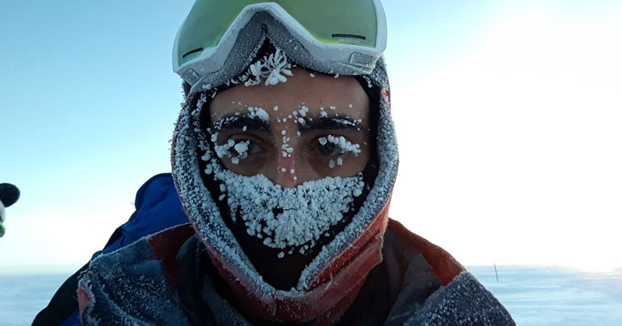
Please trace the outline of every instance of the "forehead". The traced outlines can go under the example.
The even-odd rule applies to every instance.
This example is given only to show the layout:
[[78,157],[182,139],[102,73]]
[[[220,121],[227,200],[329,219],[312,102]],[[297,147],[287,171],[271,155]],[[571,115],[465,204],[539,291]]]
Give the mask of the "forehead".
[[346,76],[338,77],[320,74],[315,74],[300,68],[293,69],[294,77],[289,77],[287,82],[271,86],[260,85],[247,87],[239,84],[220,93],[214,98],[210,105],[210,113],[212,122],[235,113],[246,114],[252,113],[253,108],[260,108],[268,114],[270,122],[285,119],[293,114],[297,115],[301,114],[313,116],[333,116],[348,117],[352,119],[360,119],[366,124],[366,119],[369,115],[369,99],[359,82],[353,76]]

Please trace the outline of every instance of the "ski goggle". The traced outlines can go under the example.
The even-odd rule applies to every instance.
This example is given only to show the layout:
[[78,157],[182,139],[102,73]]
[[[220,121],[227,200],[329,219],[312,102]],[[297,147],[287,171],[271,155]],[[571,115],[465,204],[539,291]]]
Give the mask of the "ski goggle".
[[177,34],[173,52],[173,70],[193,87],[197,85],[219,85],[239,74],[247,65],[266,37],[298,63],[307,68],[326,73],[349,75],[370,74],[386,46],[386,20],[380,0],[275,0],[270,2],[247,0],[197,0]]

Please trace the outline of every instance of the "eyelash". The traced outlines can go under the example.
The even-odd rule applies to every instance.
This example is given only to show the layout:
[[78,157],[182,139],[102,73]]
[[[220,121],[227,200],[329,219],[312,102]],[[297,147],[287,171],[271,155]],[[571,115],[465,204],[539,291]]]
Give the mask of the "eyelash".
[[[313,139],[309,144],[309,152],[314,156],[323,161],[327,162],[330,168],[343,165],[343,156],[351,153],[357,156],[361,153],[360,145],[352,143],[349,139],[344,136],[337,136],[330,134],[324,134]],[[220,145],[216,142],[215,147],[216,154],[220,159],[228,158],[231,163],[235,165],[242,164],[250,164],[255,159],[259,159],[260,156],[256,156],[256,154],[262,154],[263,148],[260,141],[251,136],[239,135],[233,135],[227,139]],[[285,152],[282,153],[285,155],[292,155]]]
[[[343,136],[334,136],[329,134],[321,137],[317,137],[314,143],[319,144],[318,149],[321,155],[328,156],[336,156],[350,153],[351,152],[356,156],[361,153],[360,144],[354,144],[347,139]],[[324,149],[331,149],[330,152],[323,152]]]
[[236,139],[228,139],[223,145],[215,144],[215,150],[218,157],[222,159],[224,157],[230,158],[233,164],[238,164],[249,157],[249,154],[256,154],[261,150],[261,146],[254,140],[250,138],[240,138]]

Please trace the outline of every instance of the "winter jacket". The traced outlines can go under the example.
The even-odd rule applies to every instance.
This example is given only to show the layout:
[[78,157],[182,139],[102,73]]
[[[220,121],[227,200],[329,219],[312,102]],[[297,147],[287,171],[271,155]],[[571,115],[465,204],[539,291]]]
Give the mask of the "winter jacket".
[[[206,253],[205,248],[189,225],[181,225],[142,239],[127,247],[107,255],[103,255],[92,261],[89,270],[82,277],[78,294],[84,325],[255,325],[238,309],[247,302],[238,302]],[[478,281],[445,251],[407,230],[398,222],[390,221],[383,242],[382,256],[384,261],[372,269],[355,301],[335,325],[514,325],[509,313]],[[313,322],[300,325],[317,324]]]

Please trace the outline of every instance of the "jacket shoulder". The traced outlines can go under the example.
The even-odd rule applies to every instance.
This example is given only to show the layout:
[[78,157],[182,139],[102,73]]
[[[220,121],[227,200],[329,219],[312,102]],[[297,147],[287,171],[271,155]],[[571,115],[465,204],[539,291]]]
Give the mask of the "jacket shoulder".
[[413,250],[420,253],[438,278],[441,286],[427,297],[423,305],[417,309],[410,312],[410,316],[405,325],[451,326],[455,325],[500,326],[510,326],[515,324],[506,308],[471,274],[450,254],[442,248],[411,232],[398,222],[390,220],[386,236],[388,241],[399,241],[406,251]]
[[396,238],[405,243],[417,252],[419,252],[432,268],[434,272],[439,279],[442,285],[447,285],[457,276],[461,273],[466,270],[454,257],[442,248],[430,242],[424,238],[411,232],[400,223],[394,220],[390,220],[388,225],[386,237],[389,239]]
[[194,231],[188,224],[172,228],[142,239],[128,246],[108,254],[104,254],[91,261],[89,268],[81,275],[78,286],[78,295],[81,318],[84,325],[187,325],[188,323],[182,309],[176,286],[176,254],[181,246]]
[[480,283],[469,272],[463,272],[447,285],[442,287],[430,296],[421,310],[417,311],[404,325],[452,326],[464,326],[468,325],[477,326],[515,326],[515,323],[506,308]]

